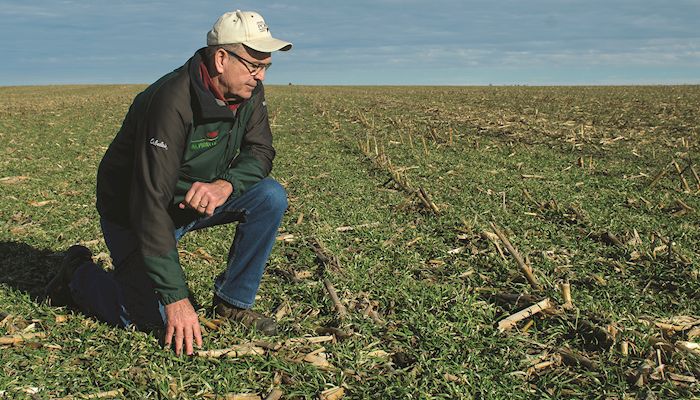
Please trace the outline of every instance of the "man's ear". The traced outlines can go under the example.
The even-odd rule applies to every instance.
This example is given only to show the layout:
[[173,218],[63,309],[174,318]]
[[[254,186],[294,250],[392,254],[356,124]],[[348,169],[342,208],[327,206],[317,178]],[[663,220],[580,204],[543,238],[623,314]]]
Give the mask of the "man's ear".
[[228,55],[225,50],[221,49],[218,49],[215,54],[214,57],[214,67],[216,71],[218,74],[222,74],[224,71],[224,65],[227,61]]

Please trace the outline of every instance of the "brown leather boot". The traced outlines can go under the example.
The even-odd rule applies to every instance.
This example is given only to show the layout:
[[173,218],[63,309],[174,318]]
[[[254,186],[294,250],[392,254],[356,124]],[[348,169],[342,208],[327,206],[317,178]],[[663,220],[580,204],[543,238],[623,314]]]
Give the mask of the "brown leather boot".
[[247,327],[253,327],[257,330],[265,335],[276,335],[277,331],[277,324],[274,318],[268,317],[262,314],[249,309],[240,308],[229,304],[214,294],[213,305],[212,303],[213,309],[215,315],[234,321],[241,323]]

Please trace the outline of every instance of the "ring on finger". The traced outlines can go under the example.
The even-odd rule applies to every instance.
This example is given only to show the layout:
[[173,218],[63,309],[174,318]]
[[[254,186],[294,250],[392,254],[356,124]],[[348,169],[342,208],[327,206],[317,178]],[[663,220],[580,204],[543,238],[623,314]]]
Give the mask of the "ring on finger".
[[201,208],[205,208],[208,206],[204,204],[200,204],[199,207]]

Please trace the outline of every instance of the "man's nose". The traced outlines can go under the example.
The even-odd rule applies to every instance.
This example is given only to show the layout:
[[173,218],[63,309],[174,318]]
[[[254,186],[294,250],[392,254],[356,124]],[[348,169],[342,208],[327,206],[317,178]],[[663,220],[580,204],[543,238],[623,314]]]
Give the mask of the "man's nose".
[[263,68],[261,70],[257,72],[254,76],[254,79],[258,81],[263,81],[265,78],[266,70],[267,69]]

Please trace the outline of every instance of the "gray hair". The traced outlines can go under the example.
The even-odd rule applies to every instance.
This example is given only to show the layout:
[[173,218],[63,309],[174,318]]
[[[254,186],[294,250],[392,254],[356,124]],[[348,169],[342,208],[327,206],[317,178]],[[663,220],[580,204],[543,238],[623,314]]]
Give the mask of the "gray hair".
[[243,50],[243,44],[239,43],[233,43],[235,44],[213,45],[207,46],[204,51],[204,60],[205,64],[211,72],[214,68],[213,62],[214,60],[214,56],[219,49],[221,49],[233,52],[238,52]]

